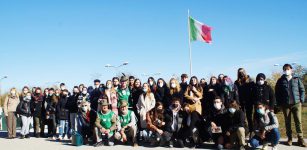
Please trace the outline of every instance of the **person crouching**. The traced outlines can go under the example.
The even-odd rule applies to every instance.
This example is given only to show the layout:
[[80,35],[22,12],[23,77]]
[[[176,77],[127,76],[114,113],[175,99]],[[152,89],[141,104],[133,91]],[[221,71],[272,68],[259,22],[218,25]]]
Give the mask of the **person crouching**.
[[134,147],[138,146],[136,139],[137,126],[136,125],[136,117],[133,111],[129,110],[128,109],[128,102],[126,101],[121,101],[120,104],[120,109],[118,119],[118,131],[115,135],[115,139],[122,141],[123,143],[127,143],[129,138],[130,139],[131,139],[132,144]]
[[95,124],[98,130],[98,136],[102,139],[99,143],[98,141],[99,139],[98,137],[97,142],[94,146],[96,147],[101,146],[105,144],[109,146],[113,146],[114,144],[114,132],[117,128],[116,125],[116,121],[117,119],[115,113],[110,110],[109,109],[109,104],[107,100],[107,98],[103,98],[101,102],[100,101],[101,109],[97,114],[97,116]]

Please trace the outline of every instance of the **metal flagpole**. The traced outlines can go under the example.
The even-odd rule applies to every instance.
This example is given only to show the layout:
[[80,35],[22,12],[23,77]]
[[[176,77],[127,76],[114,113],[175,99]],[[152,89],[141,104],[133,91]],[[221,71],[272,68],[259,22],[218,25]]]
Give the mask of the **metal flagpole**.
[[192,56],[191,43],[190,36],[191,38],[190,27],[190,21],[189,8],[188,10],[188,27],[189,39],[188,37],[189,41],[189,48],[190,62],[190,78],[192,75]]

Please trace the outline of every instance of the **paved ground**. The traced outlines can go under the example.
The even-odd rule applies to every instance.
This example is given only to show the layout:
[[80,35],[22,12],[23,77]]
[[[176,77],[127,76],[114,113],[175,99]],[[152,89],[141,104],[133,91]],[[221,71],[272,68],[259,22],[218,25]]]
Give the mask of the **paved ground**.
[[[89,150],[93,149],[94,150],[101,149],[105,149],[106,147],[104,146],[96,148],[97,147],[89,146],[83,146],[77,147],[73,146],[68,142],[63,142],[51,141],[47,139],[41,138],[20,139],[12,139],[14,140],[5,139],[6,133],[4,132],[0,132],[0,144],[1,150],[5,147],[5,150],[75,150],[73,149],[82,150]],[[108,147],[107,146],[108,150],[115,150],[144,149],[152,149],[154,148],[144,147],[140,146],[136,148],[129,146],[119,145],[117,145],[112,147]],[[282,138],[280,146],[278,146],[280,150],[294,150],[292,149],[299,150],[304,150],[305,148],[294,146],[288,147],[290,146],[286,146],[282,143],[286,140]],[[213,149],[212,144],[207,144],[201,149]],[[171,149],[169,148],[157,147],[154,149]],[[186,149],[190,149],[188,148],[183,148]]]

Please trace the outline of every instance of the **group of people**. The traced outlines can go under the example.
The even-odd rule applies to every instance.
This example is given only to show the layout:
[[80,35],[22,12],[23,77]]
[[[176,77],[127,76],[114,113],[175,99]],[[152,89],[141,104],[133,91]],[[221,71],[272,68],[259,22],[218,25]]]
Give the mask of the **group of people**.
[[[11,89],[9,94],[5,99],[3,109],[7,121],[8,139],[16,138],[16,117],[21,117],[21,125],[20,138],[30,138],[29,129],[33,121],[34,137],[49,137],[55,140],[68,140],[77,132],[81,134],[85,144],[91,144],[95,146],[121,144],[130,144],[134,146],[147,143],[152,146],[185,147],[194,147],[199,146],[206,141],[213,141],[217,149],[231,148],[245,149],[247,145],[245,138],[249,136],[249,144],[253,149],[262,145],[263,149],[267,149],[269,142],[275,150],[280,140],[279,123],[274,111],[278,107],[282,109],[284,115],[288,139],[287,144],[292,145],[291,117],[293,113],[299,146],[306,147],[303,137],[301,117],[302,104],[305,99],[305,89],[300,78],[293,76],[292,66],[286,63],[283,67],[284,73],[277,82],[274,91],[266,81],[266,76],[262,73],[257,74],[255,82],[243,68],[239,68],[237,74],[237,80],[233,83],[229,76],[221,74],[217,77],[212,76],[208,85],[205,79],[199,79],[193,75],[188,82],[188,74],[181,74],[181,82],[172,77],[168,83],[162,78],[156,80],[151,76],[143,85],[140,79],[123,76],[121,78],[115,77],[104,84],[99,80],[94,80],[94,86],[81,85],[73,87],[72,94],[62,82],[59,89],[47,88],[43,90],[38,87],[34,87],[30,90],[28,86],[24,86],[20,95],[15,88]],[[48,132],[44,133],[45,125],[48,125]]]

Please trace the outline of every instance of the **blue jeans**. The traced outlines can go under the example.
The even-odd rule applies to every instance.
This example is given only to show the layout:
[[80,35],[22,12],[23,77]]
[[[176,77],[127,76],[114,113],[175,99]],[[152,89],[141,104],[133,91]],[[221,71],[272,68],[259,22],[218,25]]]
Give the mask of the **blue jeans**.
[[252,148],[256,148],[266,142],[269,142],[273,145],[271,146],[275,146],[277,145],[280,138],[280,134],[278,128],[275,128],[273,129],[269,132],[266,133],[265,138],[266,139],[261,139],[260,137],[256,135],[250,140],[250,144]]
[[60,120],[59,133],[59,138],[60,136],[64,137],[66,134],[69,138],[70,136],[68,124],[68,120]]

